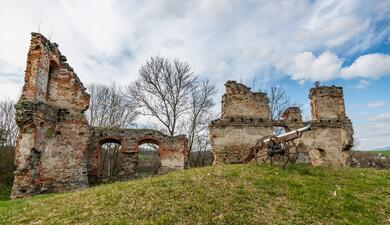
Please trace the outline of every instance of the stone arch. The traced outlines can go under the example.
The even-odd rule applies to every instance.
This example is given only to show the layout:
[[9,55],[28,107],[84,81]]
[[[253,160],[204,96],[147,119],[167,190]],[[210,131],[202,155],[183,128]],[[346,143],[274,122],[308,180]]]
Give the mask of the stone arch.
[[138,146],[146,143],[150,143],[158,145],[161,145],[161,141],[162,143],[161,139],[154,136],[145,136],[147,137],[143,137],[139,139],[138,139],[137,143],[138,141]]
[[113,180],[117,179],[117,173],[119,173],[120,163],[120,153],[122,146],[122,142],[121,138],[117,137],[102,137],[98,142],[96,146],[98,169],[98,176],[100,177],[99,181],[109,180]]
[[[151,136],[149,135],[144,137],[139,138],[137,142],[137,151],[138,155],[137,166],[136,170],[137,176],[148,176],[158,174],[160,170],[161,166],[161,157],[163,153],[163,140],[156,136]],[[144,148],[141,148],[142,145],[144,145]],[[157,148],[156,151],[152,148]],[[145,145],[147,144],[153,144],[151,145]]]
[[101,151],[100,147],[102,143],[109,142],[113,142],[120,143],[121,147],[120,152],[120,171],[117,178],[121,180],[131,178],[136,176],[139,151],[139,146],[145,143],[158,144],[158,148],[160,167],[157,173],[164,173],[173,170],[180,169],[184,169],[187,163],[188,157],[188,139],[183,135],[173,137],[166,135],[159,131],[150,129],[129,129],[107,128],[93,128],[94,132],[91,141],[91,147],[88,154],[89,174],[89,180],[93,181],[94,180],[99,181],[100,179],[98,171],[98,157]]

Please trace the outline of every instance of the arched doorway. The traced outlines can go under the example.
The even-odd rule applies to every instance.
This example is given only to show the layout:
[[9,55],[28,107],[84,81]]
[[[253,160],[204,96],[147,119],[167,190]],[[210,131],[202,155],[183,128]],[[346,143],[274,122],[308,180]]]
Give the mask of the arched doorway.
[[159,170],[161,166],[160,155],[160,149],[159,142],[155,140],[149,139],[145,139],[147,140],[143,140],[138,143],[138,161],[136,170],[137,176],[141,177],[146,176],[150,176],[158,174]]
[[116,179],[116,178],[120,171],[120,155],[121,145],[120,141],[112,139],[106,139],[108,140],[101,141],[100,144],[100,161],[99,166],[100,164],[99,172],[100,170],[100,176],[102,181],[108,181]]

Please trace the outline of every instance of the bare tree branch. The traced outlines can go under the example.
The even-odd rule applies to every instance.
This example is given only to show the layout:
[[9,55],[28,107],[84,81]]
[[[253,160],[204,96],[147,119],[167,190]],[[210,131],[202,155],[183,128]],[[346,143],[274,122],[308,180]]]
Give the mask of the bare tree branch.
[[15,146],[16,141],[18,133],[18,128],[15,121],[15,102],[14,102],[10,100],[4,100],[0,102],[0,146]]
[[[297,107],[301,107],[301,105],[295,102],[292,102],[290,98],[281,86],[277,86],[273,85],[268,93],[271,118],[273,120],[280,120],[284,111],[289,107],[295,106]],[[282,133],[283,129],[279,127],[275,127],[274,130],[274,134],[278,135]]]
[[90,92],[91,98],[89,110],[87,112],[87,118],[91,126],[110,127],[120,127],[122,128],[129,127],[134,120],[140,113],[136,110],[136,104],[130,99],[126,97],[122,87],[113,84],[109,86],[95,83],[88,85],[88,91]]
[[138,107],[142,110],[142,114],[154,117],[159,121],[171,137],[177,134],[177,128],[179,120],[183,115],[187,113],[190,108],[188,98],[190,94],[196,87],[197,79],[194,75],[189,64],[176,60],[172,62],[165,58],[157,56],[147,61],[145,65],[140,68],[139,73],[140,77],[128,86],[128,96],[138,103]]

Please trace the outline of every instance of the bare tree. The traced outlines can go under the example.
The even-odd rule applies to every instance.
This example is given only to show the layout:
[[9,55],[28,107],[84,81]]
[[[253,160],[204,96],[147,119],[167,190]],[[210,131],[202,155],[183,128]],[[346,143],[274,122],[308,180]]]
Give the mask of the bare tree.
[[177,134],[177,128],[179,120],[190,108],[189,101],[189,97],[193,90],[195,89],[197,80],[192,71],[189,64],[176,60],[172,62],[165,58],[157,56],[147,61],[145,65],[140,68],[139,73],[140,77],[128,86],[128,90],[129,96],[137,102],[144,115],[151,116],[159,121],[170,136],[173,136]]
[[187,133],[189,141],[189,155],[194,149],[197,151],[205,151],[210,148],[210,144],[208,140],[208,126],[211,121],[217,116],[212,111],[215,104],[213,98],[216,93],[215,85],[211,84],[208,79],[196,82],[196,86],[191,93],[190,98],[190,109],[188,115],[189,119],[184,121],[185,124],[183,128],[187,129],[186,133]]
[[136,109],[135,104],[132,100],[126,97],[123,88],[114,84],[108,86],[96,83],[93,83],[87,86],[88,90],[91,94],[91,98],[89,110],[87,112],[87,118],[91,126],[110,127],[120,127],[122,128],[129,127],[139,113]]
[[202,142],[199,140],[208,140],[208,125],[215,116],[213,113],[213,108],[215,104],[213,99],[216,92],[215,85],[211,84],[209,80],[201,80],[196,77],[188,64],[178,60],[170,61],[165,58],[157,56],[150,59],[140,68],[140,78],[128,86],[128,90],[129,96],[135,99],[141,109],[143,114],[155,118],[162,125],[162,130],[168,133],[168,135],[173,136],[179,133],[184,133],[188,135],[189,141],[189,155],[193,151],[200,151],[204,149],[210,149],[210,142]]
[[273,120],[278,120],[281,118],[282,114],[285,110],[287,108],[293,105],[291,102],[290,98],[285,92],[281,86],[277,86],[273,85],[273,87],[272,85],[268,94],[269,98],[269,103],[271,118]]
[[195,141],[194,146],[195,151],[192,151],[189,157],[191,167],[196,167],[203,166],[212,165],[214,159],[213,156],[208,136],[204,135],[202,135],[197,137],[194,141]]
[[[298,103],[291,101],[290,96],[285,93],[284,89],[280,86],[272,85],[269,92],[268,93],[271,118],[273,120],[280,120],[283,113],[288,107],[296,106],[297,107],[302,107]],[[279,127],[275,127],[274,130],[274,134],[277,135],[281,134],[283,132],[283,128]]]
[[15,121],[15,106],[14,108],[15,103],[11,100],[4,100],[0,102],[0,139],[3,139],[2,144],[4,146],[15,146],[16,141],[18,132],[18,128]]

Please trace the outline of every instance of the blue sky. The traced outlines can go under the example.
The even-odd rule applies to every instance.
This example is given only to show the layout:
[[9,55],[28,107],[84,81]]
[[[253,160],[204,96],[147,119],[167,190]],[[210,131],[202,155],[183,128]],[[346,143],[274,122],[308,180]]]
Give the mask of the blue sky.
[[304,104],[304,116],[309,117],[308,98],[308,91],[317,80],[326,85],[339,85],[344,87],[347,112],[353,122],[356,135],[362,149],[371,149],[384,146],[390,146],[390,54],[390,0],[328,0],[324,1],[284,0],[277,1],[255,0],[240,1],[234,0],[162,0],[146,1],[102,0],[98,1],[88,0],[79,1],[75,0],[3,0],[0,10],[0,98],[18,99],[22,83],[31,31],[39,31],[51,40],[58,43],[62,52],[85,84],[96,82],[125,84],[137,78],[138,67],[151,56],[157,55],[184,60],[191,64],[196,73],[213,81],[219,90],[216,101],[219,102],[224,90],[223,84],[228,80],[238,80],[250,85],[253,77],[257,77],[256,87],[266,91],[271,84],[283,86],[294,100]]

